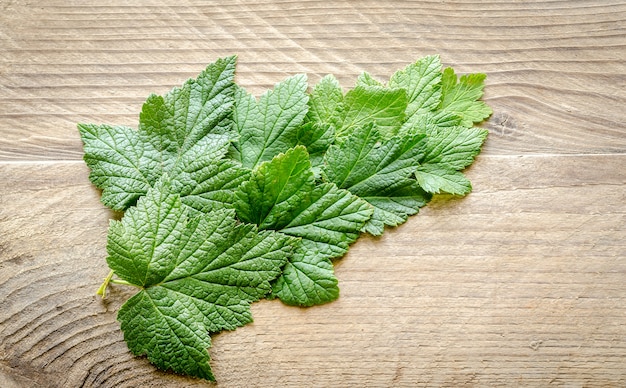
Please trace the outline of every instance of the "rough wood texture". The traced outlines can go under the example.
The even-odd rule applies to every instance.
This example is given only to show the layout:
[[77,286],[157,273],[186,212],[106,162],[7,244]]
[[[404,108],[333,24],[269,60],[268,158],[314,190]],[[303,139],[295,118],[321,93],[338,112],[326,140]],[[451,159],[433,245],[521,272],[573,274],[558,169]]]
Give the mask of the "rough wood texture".
[[114,2],[52,0],[40,2],[0,0],[0,387],[64,387],[207,386],[204,382],[157,371],[144,359],[130,356],[114,316],[130,290],[117,286],[105,302],[93,294],[107,270],[104,262],[107,221],[116,216],[99,204],[99,192],[88,182],[76,122],[103,122],[135,126],[142,102],[150,92],[163,93],[193,76],[218,56],[239,54],[238,81],[257,95],[287,75],[305,71],[313,83],[326,73],[333,73],[348,88],[363,69],[381,78],[423,55],[435,53],[460,72],[487,72],[486,100],[496,112],[484,126],[491,131],[484,151],[469,172],[475,191],[465,199],[439,198],[407,223],[377,239],[363,237],[337,266],[342,295],[338,302],[306,310],[266,301],[253,305],[254,324],[214,337],[212,364],[220,386],[548,386],[626,386],[626,128],[626,5],[619,1],[404,1],[400,2],[292,0],[240,1],[160,1]]

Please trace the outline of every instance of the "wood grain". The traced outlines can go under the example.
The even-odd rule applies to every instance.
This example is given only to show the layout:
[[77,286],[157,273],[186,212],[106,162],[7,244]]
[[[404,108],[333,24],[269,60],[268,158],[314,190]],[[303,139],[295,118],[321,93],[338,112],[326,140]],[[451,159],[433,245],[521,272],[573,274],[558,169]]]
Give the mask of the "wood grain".
[[626,148],[622,108],[626,103],[624,24],[626,20],[626,4],[612,1],[495,2],[400,2],[395,5],[373,1],[345,1],[328,3],[319,1],[214,2],[211,6],[192,2],[142,1],[130,6],[119,0],[103,6],[95,0],[78,2],[54,0],[34,6],[20,1],[7,1],[0,16],[3,55],[0,59],[0,128],[6,128],[0,141],[0,160],[34,160],[81,159],[81,146],[75,126],[77,122],[102,122],[135,126],[142,103],[150,92],[163,93],[195,75],[216,57],[236,53],[240,58],[238,81],[257,95],[285,76],[300,72],[307,73],[313,83],[326,73],[335,74],[347,89],[361,71],[367,70],[382,79],[425,54],[441,53],[443,62],[462,72],[485,72],[489,74],[486,100],[497,111],[488,126],[501,141],[492,143],[490,152],[558,153],[621,152]]
[[107,271],[104,259],[108,219],[119,217],[99,204],[99,192],[89,183],[76,128],[77,122],[100,122],[135,126],[141,105],[149,93],[162,93],[194,76],[218,56],[239,54],[238,82],[257,95],[289,74],[307,73],[311,84],[330,72],[348,89],[362,70],[382,79],[423,55],[437,53],[460,73],[487,72],[486,99],[495,113],[483,126],[491,132],[484,151],[468,172],[475,191],[463,200],[441,196],[410,221],[378,238],[362,237],[337,265],[342,297],[334,303],[309,309],[289,308],[273,300],[253,304],[254,324],[215,336],[211,362],[220,386],[371,386],[626,386],[626,226],[626,4],[618,1],[355,1],[281,0],[216,2],[147,0],[132,2],[0,0],[0,387],[195,387],[208,383],[155,370],[145,359],[130,356],[115,318],[117,310],[132,291],[117,285],[104,302],[93,294]]
[[[362,238],[336,267],[343,295],[336,303],[309,309],[288,308],[275,301],[254,304],[255,323],[233,332],[216,335],[211,353],[217,378],[223,386],[331,385],[354,386],[493,384],[540,384],[550,381],[582,385],[623,384],[623,358],[626,354],[625,296],[623,279],[626,274],[625,216],[624,211],[626,170],[611,168],[626,163],[626,156],[561,156],[556,165],[553,157],[482,157],[470,172],[477,191],[463,200],[439,199],[406,224],[378,238]],[[4,373],[53,386],[142,386],[148,383],[193,386],[201,383],[156,371],[144,360],[131,357],[124,343],[114,315],[131,290],[115,286],[108,300],[100,301],[93,292],[107,271],[103,260],[108,214],[98,202],[99,193],[87,183],[87,169],[80,163],[59,163],[52,175],[48,166],[36,163],[1,167],[6,184],[1,193],[0,233],[3,237],[0,288],[0,298],[3,302],[1,329]],[[542,173],[543,179],[530,179]]]

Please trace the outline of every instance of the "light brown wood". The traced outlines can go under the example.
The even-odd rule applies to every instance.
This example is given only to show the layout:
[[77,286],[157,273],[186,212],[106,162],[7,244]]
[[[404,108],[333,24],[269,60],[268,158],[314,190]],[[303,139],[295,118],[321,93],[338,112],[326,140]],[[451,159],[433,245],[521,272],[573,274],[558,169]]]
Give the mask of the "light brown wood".
[[626,5],[617,1],[380,2],[376,1],[176,1],[101,2],[0,0],[0,387],[65,387],[208,386],[205,382],[158,371],[143,358],[132,357],[124,343],[115,312],[132,291],[117,285],[103,302],[94,292],[107,272],[105,244],[108,219],[118,217],[99,203],[99,192],[90,184],[75,123],[102,122],[135,126],[142,103],[149,93],[163,93],[193,76],[219,56],[239,54],[238,82],[257,95],[289,74],[307,73],[311,84],[327,73],[335,74],[346,89],[363,70],[381,79],[423,55],[437,53],[460,73],[487,72],[486,100],[495,113],[483,126],[491,132],[483,152],[468,172],[475,191],[464,199],[439,197],[405,224],[380,238],[362,237],[336,266],[342,295],[335,303],[307,309],[287,307],[274,300],[253,304],[254,324],[215,336],[211,362],[220,386],[373,386],[626,386],[626,111]]

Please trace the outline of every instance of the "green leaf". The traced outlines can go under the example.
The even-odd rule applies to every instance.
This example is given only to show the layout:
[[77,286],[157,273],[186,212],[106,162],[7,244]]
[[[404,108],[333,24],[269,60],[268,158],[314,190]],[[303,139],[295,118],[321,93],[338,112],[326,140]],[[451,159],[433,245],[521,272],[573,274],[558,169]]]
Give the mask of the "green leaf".
[[407,221],[409,215],[417,214],[420,208],[426,205],[430,200],[432,195],[421,188],[414,179],[406,179],[401,185],[393,186],[383,190],[377,194],[368,195],[360,197],[373,206],[374,212],[370,220],[364,226],[362,230],[375,236],[381,235],[384,231],[385,226],[395,227]]
[[306,146],[314,170],[319,176],[319,170],[323,162],[323,156],[330,145],[334,143],[335,139],[335,127],[333,123],[333,118],[340,106],[343,100],[343,92],[338,82],[335,77],[331,75],[327,75],[316,84],[311,93],[308,102],[309,108],[303,125],[298,129],[297,136],[297,144]]
[[448,128],[460,126],[462,121],[461,117],[449,112],[441,111],[437,112],[426,112],[422,114],[413,115],[403,124],[398,133],[402,135],[404,134],[419,133],[425,133],[429,131],[429,129],[436,128]]
[[240,219],[244,222],[256,224],[262,229],[281,229],[293,219],[304,196],[313,189],[315,183],[310,163],[307,156],[306,149],[302,146],[298,146],[276,157],[270,162],[260,164],[253,172],[249,181],[242,184],[236,193],[235,208]]
[[231,56],[217,61],[209,66],[195,79],[186,81],[180,88],[174,88],[164,96],[150,95],[142,108],[140,115],[140,121],[139,130],[149,135],[153,143],[158,150],[177,155],[183,154],[209,133],[220,134],[232,132],[231,109],[233,102],[234,84],[233,80],[236,62],[236,56]]
[[393,88],[401,88],[405,89],[408,97],[408,103],[406,111],[407,118],[427,112],[434,111],[440,103],[441,97],[441,89],[442,75],[441,71],[442,65],[438,55],[434,55],[425,57],[397,72],[391,76],[388,87]]
[[302,238],[302,243],[308,247],[317,254],[324,255],[330,258],[337,258],[346,253],[349,245],[355,241],[363,225],[371,217],[373,210],[366,202],[353,195],[346,190],[339,189],[334,184],[326,183],[317,186],[308,193],[303,193],[302,200],[294,213],[295,217],[279,231],[289,235]]
[[320,175],[318,169],[322,168],[324,156],[328,148],[334,143],[335,139],[334,127],[330,124],[309,122],[299,127],[297,134],[297,144],[305,146],[308,152],[316,176]]
[[373,209],[364,201],[344,190],[338,189],[334,184],[321,184],[303,197],[303,201],[298,208],[296,217],[287,225],[280,229],[281,232],[301,239],[299,249],[289,262],[293,266],[286,268],[273,287],[274,294],[287,304],[308,306],[330,302],[338,297],[337,283],[330,265],[330,259],[341,257],[347,252],[349,246],[357,239],[359,232],[372,215]]
[[258,232],[254,226],[238,224],[232,210],[220,210],[189,219],[180,198],[167,183],[159,182],[132,208],[127,211],[121,221],[112,221],[109,229],[107,262],[119,277],[128,283],[142,289],[121,307],[118,316],[127,344],[135,355],[144,355],[159,368],[206,379],[213,380],[207,349],[211,344],[209,333],[224,330],[231,330],[252,321],[249,305],[271,291],[270,282],[278,276],[293,248],[294,240],[273,231]]
[[199,212],[206,212],[223,208],[231,208],[234,200],[234,190],[243,182],[249,178],[249,170],[242,168],[238,162],[225,158],[231,143],[225,136],[208,135],[199,141],[187,152],[178,159],[176,164],[170,173],[172,180],[172,184],[181,197],[182,203]]
[[343,102],[333,117],[333,123],[336,128],[336,134],[337,138],[342,138],[347,136],[355,129],[372,122],[376,124],[380,132],[387,137],[392,136],[397,133],[399,129],[405,120],[405,111],[407,107],[407,98],[405,89],[391,89],[374,86],[357,86],[356,88],[346,93]]
[[432,127],[427,131],[428,137],[424,157],[419,161],[423,164],[444,164],[454,169],[459,170],[463,169],[470,165],[474,160],[475,156],[480,152],[482,145],[488,135],[488,131],[484,129],[474,127],[470,128],[458,127],[442,128]]
[[467,194],[472,185],[460,171],[472,163],[488,132],[471,126],[492,113],[481,99],[485,75],[472,73],[458,79],[451,68],[442,72],[439,56],[427,56],[393,74],[386,85],[365,72],[358,77],[355,88],[344,95],[336,78],[327,75],[307,94],[306,76],[299,75],[285,79],[258,99],[234,84],[235,56],[217,60],[198,76],[162,96],[150,95],[141,110],[138,130],[122,126],[79,124],[91,181],[102,190],[102,202],[115,210],[127,210],[121,221],[110,222],[107,246],[107,262],[112,270],[99,291],[103,296],[109,282],[133,286],[140,290],[123,305],[117,314],[127,343],[134,355],[146,355],[157,367],[214,381],[208,350],[213,332],[232,330],[252,321],[250,304],[263,297],[278,297],[286,304],[308,306],[329,302],[340,296],[332,260],[342,256],[363,231],[380,236],[386,227],[400,225],[429,201],[434,193]]
[[297,145],[297,131],[303,121],[308,109],[307,83],[305,75],[295,75],[275,85],[274,89],[262,95],[258,101],[252,96],[246,93],[242,88],[238,88],[235,97],[235,106],[234,119],[239,138],[237,148],[238,152],[237,156],[244,167],[251,169],[263,162],[270,160],[275,156]]
[[331,75],[327,75],[316,84],[309,97],[308,103],[309,107],[305,122],[311,122],[317,124],[328,124],[332,123],[332,118],[339,106],[343,100],[343,92],[336,78]]
[[482,101],[478,101],[482,96],[486,75],[480,73],[464,75],[458,80],[453,68],[446,68],[443,73],[442,82],[442,99],[438,110],[459,116],[461,119],[461,125],[465,127],[470,127],[475,123],[482,121],[492,114],[492,110]]
[[[373,125],[369,124],[356,129],[343,143],[331,146],[326,155],[324,173],[328,180],[364,199],[375,207],[374,214],[365,229],[370,233],[379,236],[383,231],[384,225],[395,226],[406,220],[408,215],[416,213],[427,201],[423,192],[416,187],[411,177],[424,155],[426,136],[421,134],[394,137],[383,141],[379,132]],[[415,189],[414,193],[410,193],[410,188]]]
[[338,145],[331,146],[326,155],[326,165],[324,171],[328,180],[341,188],[347,189],[359,196],[377,192],[407,178],[414,170],[424,155],[423,149],[426,143],[426,136],[422,134],[411,135],[406,137],[393,137],[388,140],[382,140],[381,134],[374,125],[370,124],[355,129],[347,139]]
[[[135,203],[166,172],[175,184],[185,187],[185,193],[208,198],[209,203],[197,203],[193,200],[185,200],[195,207],[208,206],[212,208],[229,207],[232,200],[232,187],[245,179],[247,172],[235,164],[215,168],[209,166],[224,158],[232,133],[231,115],[233,106],[235,57],[228,57],[211,64],[194,80],[189,80],[180,88],[175,88],[163,97],[154,95],[149,97],[141,112],[139,130],[118,126],[83,124],[78,126],[84,145],[85,154],[84,159],[91,170],[90,179],[98,187],[103,189],[102,202],[115,210],[124,210]],[[200,184],[204,191],[190,188],[195,184]],[[219,171],[220,176],[216,178],[212,175]]]
[[339,294],[338,282],[334,274],[334,269],[331,260],[322,255],[316,255],[315,252],[309,252],[305,247],[301,246],[296,251],[293,256],[283,269],[283,273],[276,281],[273,285],[273,296],[277,297],[286,304],[298,306],[312,306],[327,303],[338,298]]
[[273,160],[262,164],[253,170],[250,180],[239,187],[236,193],[235,208],[240,219],[245,222],[255,223],[263,229],[273,229],[303,239],[312,247],[331,258],[343,255],[349,246],[356,238],[361,227],[371,217],[372,209],[368,204],[349,192],[338,188],[333,184],[327,183],[316,186],[305,147],[299,146],[277,156]]
[[142,134],[129,127],[119,126],[84,124],[79,124],[78,128],[84,145],[84,160],[90,169],[89,179],[99,188],[103,189],[101,199],[103,204],[115,210],[123,210],[136,202],[138,198],[146,193],[151,186],[163,173],[163,167],[160,154]]
[[358,77],[357,79],[356,86],[367,86],[384,87],[383,83],[377,80],[370,74],[366,72],[362,72]]
[[426,164],[418,168],[415,174],[418,184],[426,191],[430,193],[438,193],[445,192],[457,195],[464,195],[470,192],[472,188],[470,181],[460,172],[452,167],[441,164]]
[[423,157],[420,161],[421,165],[416,172],[416,178],[421,187],[426,191],[432,193],[446,192],[451,194],[464,195],[471,191],[471,184],[463,174],[459,171],[470,165],[480,150],[488,133],[485,129],[459,127],[441,128],[433,126],[426,129],[428,138]]
[[[255,223],[262,229],[272,229],[300,239],[297,253],[289,262],[293,265],[287,268],[274,287],[274,293],[287,304],[311,305],[330,301],[338,295],[332,269],[327,264],[330,259],[342,256],[356,239],[360,230],[371,215],[373,211],[367,203],[345,190],[338,189],[333,183],[316,186],[314,176],[305,147],[298,146],[260,165],[253,170],[250,180],[241,185],[236,193],[235,208],[240,219],[245,222]],[[314,271],[308,274],[307,269]],[[327,290],[321,293],[320,288]],[[327,295],[325,299],[319,295]]]

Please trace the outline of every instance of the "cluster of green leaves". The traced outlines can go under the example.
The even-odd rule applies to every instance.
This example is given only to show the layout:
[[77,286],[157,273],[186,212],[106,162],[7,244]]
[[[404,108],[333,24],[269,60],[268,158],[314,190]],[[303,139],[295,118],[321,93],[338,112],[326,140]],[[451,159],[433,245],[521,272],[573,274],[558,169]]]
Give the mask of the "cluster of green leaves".
[[150,95],[142,109],[138,129],[121,126],[79,124],[91,181],[102,190],[102,203],[115,210],[126,212],[120,221],[110,221],[106,260],[112,271],[101,290],[103,294],[109,281],[137,287],[141,290],[124,304],[117,315],[131,352],[146,356],[160,368],[213,380],[209,362],[210,333],[234,329],[252,321],[249,304],[262,298],[277,298],[290,305],[309,306],[333,301],[340,294],[331,261],[343,256],[362,232],[380,236],[386,228],[402,224],[428,202],[433,194],[443,192],[464,196],[472,187],[461,171],[474,161],[488,132],[472,126],[490,116],[491,109],[481,101],[484,74],[472,74],[457,78],[452,68],[443,69],[438,55],[425,57],[394,74],[386,84],[363,72],[354,88],[345,94],[334,76],[326,76],[309,92],[305,75],[290,76],[257,99],[234,83],[236,56],[217,60],[196,78],[162,96]]

